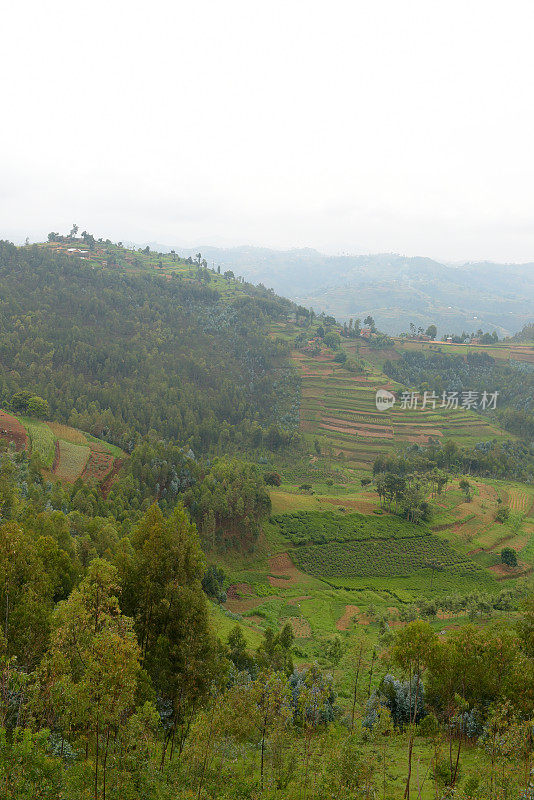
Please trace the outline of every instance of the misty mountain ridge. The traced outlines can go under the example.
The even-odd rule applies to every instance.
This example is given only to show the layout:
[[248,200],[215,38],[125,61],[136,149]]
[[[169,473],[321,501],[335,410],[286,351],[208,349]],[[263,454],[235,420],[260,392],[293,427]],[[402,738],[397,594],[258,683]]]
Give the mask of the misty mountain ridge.
[[[224,248],[200,245],[194,248],[174,246],[177,252],[185,256],[194,256],[200,251],[210,266],[220,266],[223,271],[230,269],[250,281],[263,284],[307,307],[333,315],[341,321],[373,315],[379,327],[387,333],[396,334],[407,331],[410,321],[425,327],[432,323],[437,324],[439,334],[496,330],[500,337],[512,335],[534,319],[534,263],[506,264],[485,261],[448,264],[423,256],[410,257],[393,253],[327,256],[312,248],[281,250],[251,246]],[[149,247],[167,253],[172,248],[152,242]]]

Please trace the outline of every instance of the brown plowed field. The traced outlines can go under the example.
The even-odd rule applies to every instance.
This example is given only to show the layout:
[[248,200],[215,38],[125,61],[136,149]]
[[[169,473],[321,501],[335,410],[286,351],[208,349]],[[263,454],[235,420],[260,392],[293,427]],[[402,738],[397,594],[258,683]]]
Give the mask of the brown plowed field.
[[337,630],[344,631],[348,629],[352,621],[355,616],[360,614],[360,608],[355,605],[346,605],[345,610],[342,616],[337,620],[336,625]]
[[294,565],[288,553],[283,553],[269,558],[269,583],[276,588],[289,588],[299,583],[299,579],[302,574]]
[[114,458],[112,454],[106,451],[97,450],[91,449],[88,460],[82,475],[82,479],[87,482],[100,483],[113,468]]
[[0,411],[0,437],[14,443],[17,451],[25,449],[28,445],[28,439],[26,431],[24,427],[16,418],[4,411]]

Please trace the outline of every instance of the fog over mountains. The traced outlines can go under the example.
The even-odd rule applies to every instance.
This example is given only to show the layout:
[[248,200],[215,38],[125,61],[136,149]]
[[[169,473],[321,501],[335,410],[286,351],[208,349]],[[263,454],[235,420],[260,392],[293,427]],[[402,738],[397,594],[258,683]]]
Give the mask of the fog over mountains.
[[[228,248],[204,246],[186,248],[175,246],[176,251],[186,256],[201,252],[210,267],[220,265],[223,270],[229,269],[255,283],[261,283],[305,306],[331,314],[341,321],[373,314],[379,328],[392,335],[407,331],[410,321],[425,327],[434,322],[438,328],[438,334],[496,330],[500,337],[517,333],[526,323],[534,321],[534,263],[518,264],[502,264],[485,262],[450,265],[426,257],[407,257],[392,253],[354,256],[328,256],[309,248],[283,251],[247,246]],[[152,247],[164,252],[171,249],[152,242]]]

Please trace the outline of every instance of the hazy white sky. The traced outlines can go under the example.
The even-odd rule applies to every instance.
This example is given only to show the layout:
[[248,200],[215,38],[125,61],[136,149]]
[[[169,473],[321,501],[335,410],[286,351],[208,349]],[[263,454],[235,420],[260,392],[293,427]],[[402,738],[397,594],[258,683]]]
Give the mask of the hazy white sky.
[[49,2],[23,0],[3,7],[0,64],[2,79],[2,119],[0,127],[0,237],[40,239],[50,230],[66,231],[74,221],[98,236],[175,244],[257,244],[277,247],[312,246],[332,253],[390,251],[452,259],[534,260],[534,3],[530,0],[323,0],[216,0]]

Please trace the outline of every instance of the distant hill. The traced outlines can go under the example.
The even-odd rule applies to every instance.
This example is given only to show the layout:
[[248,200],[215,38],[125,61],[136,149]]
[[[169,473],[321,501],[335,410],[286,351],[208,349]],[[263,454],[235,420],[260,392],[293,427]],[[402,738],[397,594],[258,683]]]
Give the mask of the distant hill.
[[523,342],[534,342],[534,323],[531,323],[524,326],[522,330],[520,331],[513,337],[514,341]]
[[[373,314],[379,328],[390,334],[397,334],[407,330],[410,322],[426,327],[432,323],[437,324],[439,334],[496,330],[501,337],[513,335],[534,318],[534,263],[521,264],[473,263],[452,266],[424,257],[407,257],[391,253],[354,256],[326,256],[313,249],[299,249],[282,251],[245,246],[225,249],[206,246],[192,248],[176,247],[183,256],[195,255],[199,250],[210,265],[232,270],[252,282],[261,283],[300,304],[331,314],[341,321]],[[151,244],[159,250],[170,250],[161,245]]]

